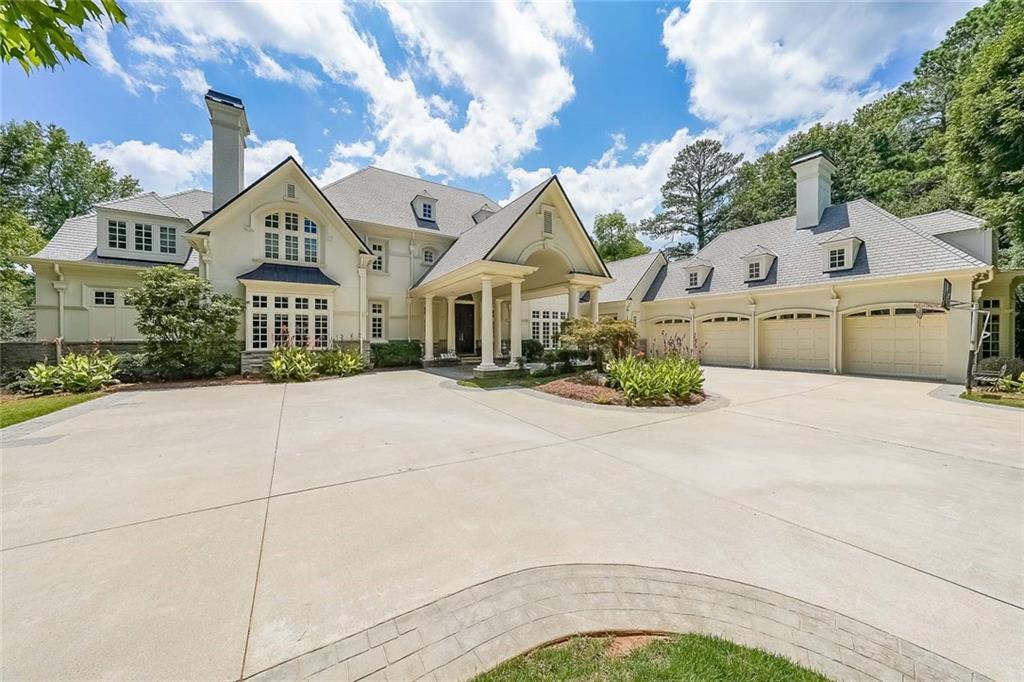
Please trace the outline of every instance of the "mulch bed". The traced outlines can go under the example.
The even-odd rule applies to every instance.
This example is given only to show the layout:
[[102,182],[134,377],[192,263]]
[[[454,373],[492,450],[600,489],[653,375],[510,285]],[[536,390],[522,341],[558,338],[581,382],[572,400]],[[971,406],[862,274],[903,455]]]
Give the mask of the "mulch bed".
[[[549,382],[538,387],[536,389],[559,397],[593,404],[630,406],[621,390],[605,386],[601,386],[583,382],[579,378],[574,376]],[[656,401],[649,401],[631,406],[689,406],[698,404],[704,401],[705,396],[701,394],[691,394],[686,400],[682,401],[667,399]]]

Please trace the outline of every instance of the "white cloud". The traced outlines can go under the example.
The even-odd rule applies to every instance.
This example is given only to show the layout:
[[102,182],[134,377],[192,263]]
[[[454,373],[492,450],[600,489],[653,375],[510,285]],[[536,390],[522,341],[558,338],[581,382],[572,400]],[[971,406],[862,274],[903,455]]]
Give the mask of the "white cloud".
[[708,122],[727,139],[728,146],[748,152],[777,140],[781,135],[817,122],[841,119],[887,91],[876,79],[876,74],[899,49],[931,42],[965,11],[960,3],[717,3],[695,0],[686,9],[674,8],[663,23],[663,41],[669,61],[685,65],[690,86],[690,111]]
[[[376,144],[372,141],[360,141],[348,144],[338,142],[331,152],[328,165],[316,178],[317,183],[322,186],[353,173],[365,165],[365,161],[371,159],[376,152]],[[352,159],[361,159],[364,163],[357,163]]]
[[135,36],[129,42],[129,47],[136,52],[144,56],[157,59],[168,60],[174,60],[177,56],[177,51],[174,45],[159,42],[153,38],[145,36]]
[[255,61],[249,63],[257,77],[269,80],[292,83],[308,90],[312,90],[320,85],[320,81],[311,73],[300,68],[286,69],[271,57],[262,51],[257,51]]
[[[640,145],[627,163],[621,159],[628,148],[622,135],[613,135],[612,144],[599,159],[580,170],[572,167],[562,167],[557,170],[558,176],[585,226],[590,230],[595,215],[620,209],[630,221],[638,221],[653,214],[661,198],[660,191],[677,151],[695,139],[685,127],[668,139]],[[512,199],[554,174],[550,168],[542,168],[532,171],[514,167],[507,175],[512,188],[508,199]]]
[[[90,151],[98,157],[107,160],[120,174],[131,174],[139,180],[144,190],[165,194],[191,188],[209,186],[212,163],[212,142],[207,140],[195,145],[193,137],[182,135],[187,146],[180,149],[168,148],[156,143],[147,143],[137,140],[130,140],[120,143],[106,142],[90,145]],[[297,148],[290,140],[275,139],[248,146],[245,155],[245,181],[248,185],[290,155],[295,156],[301,165],[302,159]]]
[[89,62],[105,73],[116,77],[121,80],[127,90],[133,94],[138,95],[140,88],[145,88],[154,93],[158,93],[163,90],[163,86],[136,77],[128,73],[121,65],[115,57],[110,46],[108,36],[109,27],[105,24],[98,22],[88,22],[82,32],[81,47]]
[[277,56],[316,60],[328,79],[361,90],[368,98],[368,119],[379,145],[376,163],[398,170],[436,175],[482,176],[510,163],[535,146],[538,130],[556,123],[555,113],[574,96],[573,78],[563,62],[564,51],[572,44],[590,46],[569,3],[519,4],[384,4],[384,9],[409,55],[413,71],[424,72],[467,94],[468,102],[457,115],[454,102],[421,91],[411,71],[392,71],[385,62],[374,39],[357,28],[351,7],[322,3],[302,4],[300,9],[290,3],[264,2],[260,3],[211,3],[199,14],[189,4],[163,3],[150,6],[159,28],[190,45],[227,52],[250,50],[268,78],[282,75],[260,57],[272,51]]
[[204,106],[204,96],[210,87],[203,72],[197,68],[188,67],[178,70],[175,75],[180,84],[182,89],[188,94],[190,99],[199,106]]

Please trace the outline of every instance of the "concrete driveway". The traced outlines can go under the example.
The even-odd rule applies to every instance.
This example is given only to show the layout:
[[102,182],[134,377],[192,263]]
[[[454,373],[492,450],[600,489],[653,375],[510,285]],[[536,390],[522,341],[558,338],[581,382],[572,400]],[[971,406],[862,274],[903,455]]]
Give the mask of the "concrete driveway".
[[576,406],[524,390],[474,391],[421,371],[392,372],[302,385],[253,385],[121,393],[3,433],[3,678],[8,679],[229,679],[252,674],[453,592],[510,571],[567,562],[628,563],[704,573],[772,590],[854,617],[997,679],[1024,679],[1024,414],[930,396],[954,390],[927,383],[795,373],[708,368],[707,388],[729,402],[719,409],[676,413]]

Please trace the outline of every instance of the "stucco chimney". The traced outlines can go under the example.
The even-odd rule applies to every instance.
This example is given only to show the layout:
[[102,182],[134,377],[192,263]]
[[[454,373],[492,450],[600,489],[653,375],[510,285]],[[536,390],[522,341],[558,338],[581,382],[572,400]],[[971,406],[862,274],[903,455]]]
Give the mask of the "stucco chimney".
[[791,165],[796,175],[796,225],[798,229],[817,226],[826,207],[831,206],[832,174],[836,169],[834,162],[825,152],[818,150],[803,155],[795,159]]
[[212,170],[213,210],[217,210],[240,192],[244,185],[244,161],[245,139],[250,133],[242,99],[210,89],[205,96],[205,101],[210,114],[210,120],[212,128]]

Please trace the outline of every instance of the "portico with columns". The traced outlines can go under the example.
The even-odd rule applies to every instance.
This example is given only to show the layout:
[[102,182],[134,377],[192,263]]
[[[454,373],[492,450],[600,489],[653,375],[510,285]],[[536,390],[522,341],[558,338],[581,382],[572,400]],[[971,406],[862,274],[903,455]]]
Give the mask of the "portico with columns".
[[[522,346],[524,302],[564,294],[568,299],[569,318],[579,317],[581,294],[588,293],[591,301],[598,301],[601,287],[613,280],[556,178],[551,178],[504,208],[474,230],[476,239],[461,238],[409,293],[425,307],[423,336],[425,362],[434,361],[440,352],[459,352],[457,322],[460,305],[472,298],[475,338],[471,348],[475,351],[478,340],[480,361],[476,368],[479,373],[503,370],[497,361],[504,358],[504,321],[508,320],[508,366],[516,367]],[[436,345],[441,328],[447,347],[439,350]],[[598,307],[592,304],[589,315],[596,320]],[[439,314],[438,300],[446,302]]]

